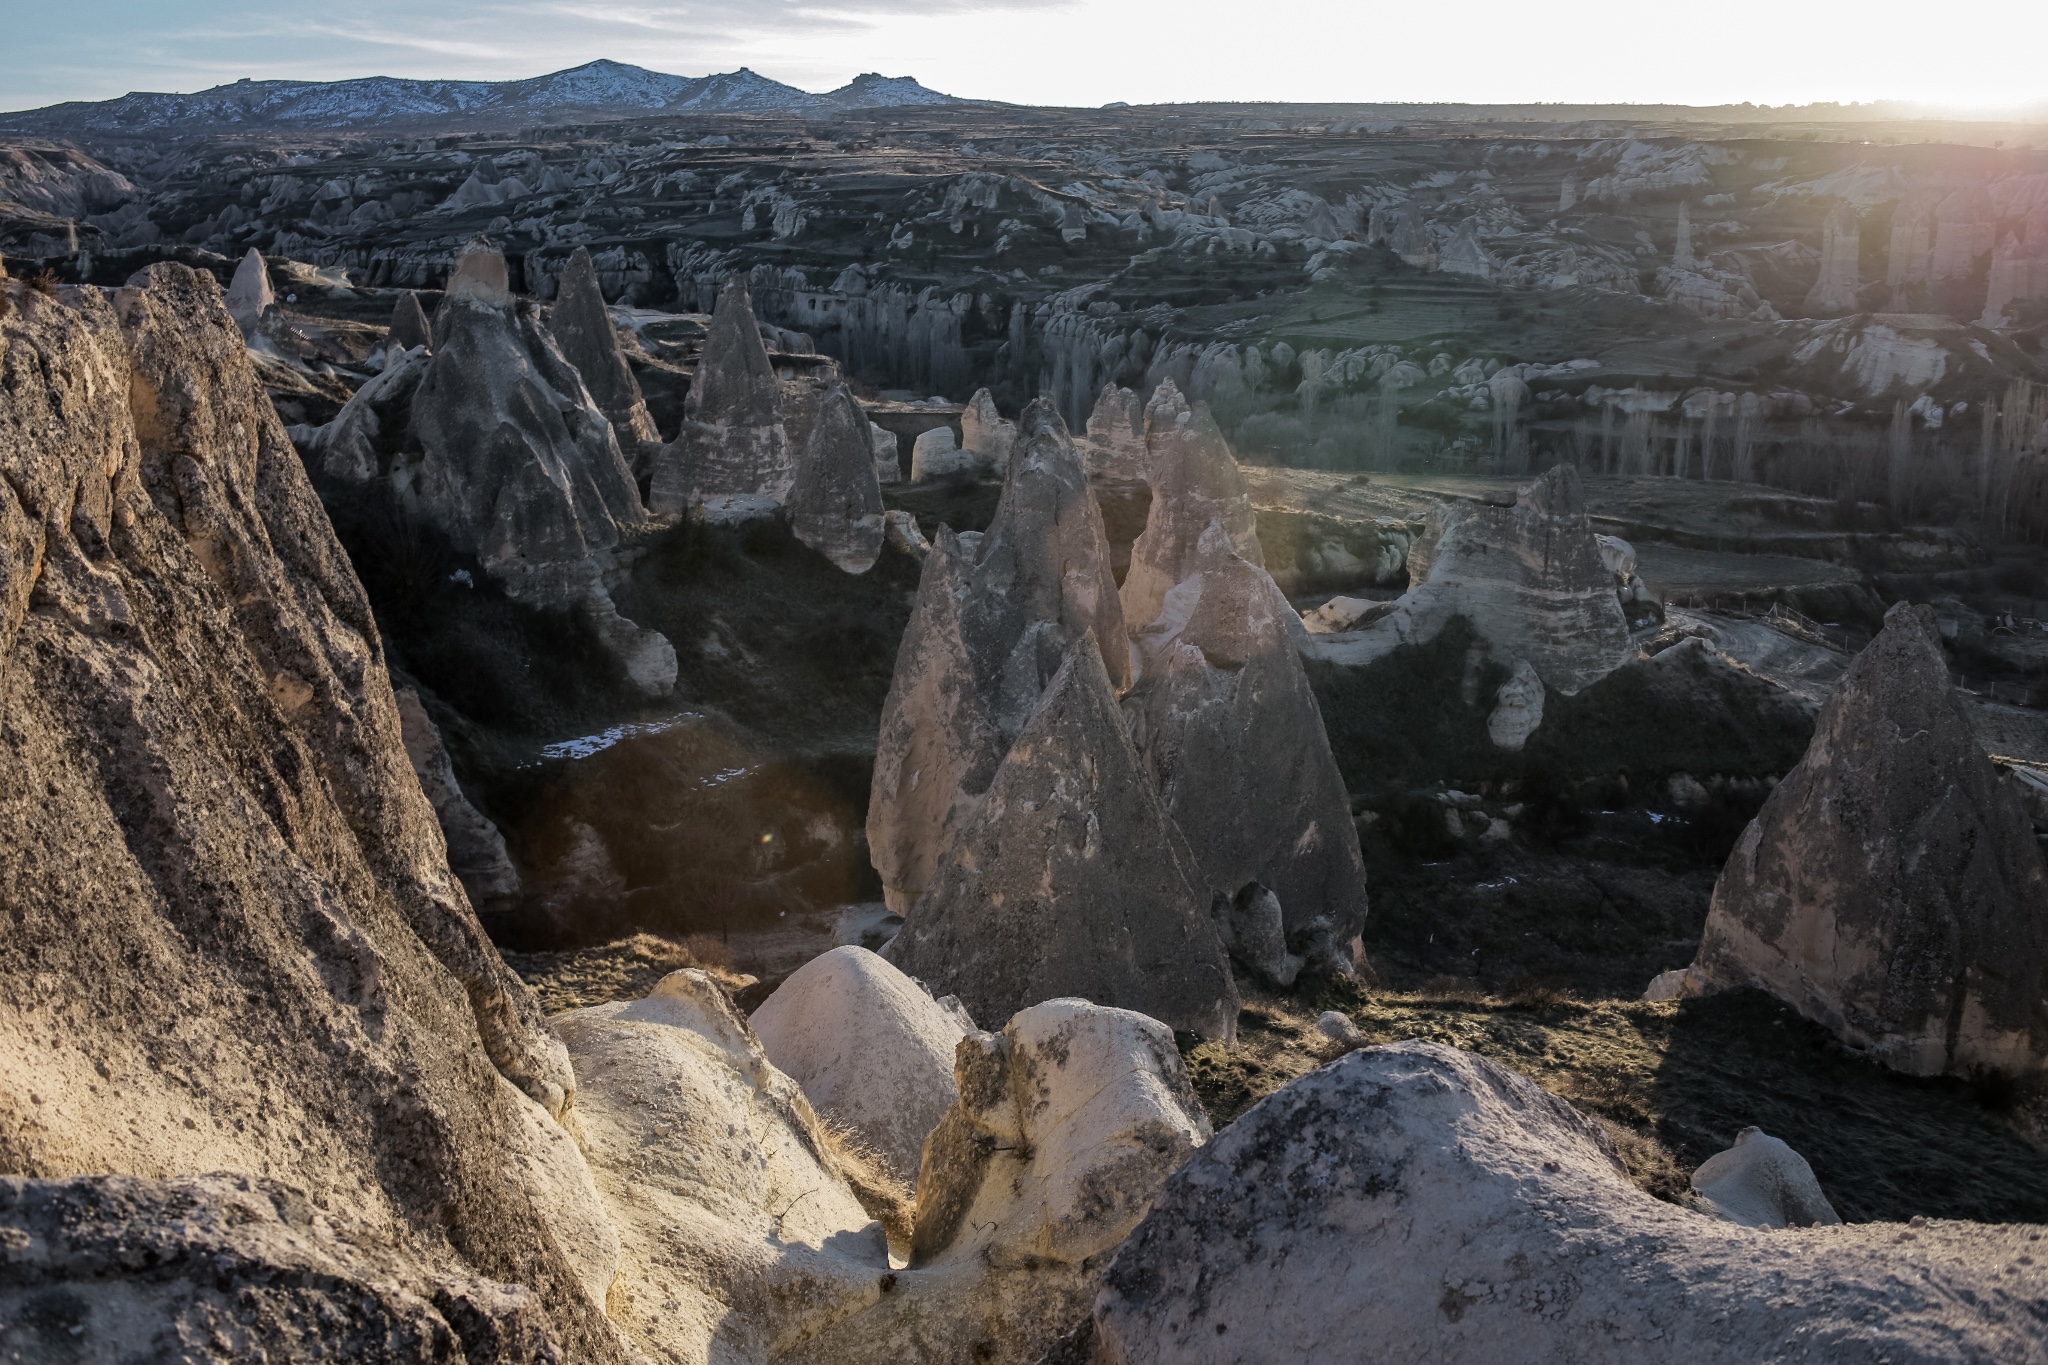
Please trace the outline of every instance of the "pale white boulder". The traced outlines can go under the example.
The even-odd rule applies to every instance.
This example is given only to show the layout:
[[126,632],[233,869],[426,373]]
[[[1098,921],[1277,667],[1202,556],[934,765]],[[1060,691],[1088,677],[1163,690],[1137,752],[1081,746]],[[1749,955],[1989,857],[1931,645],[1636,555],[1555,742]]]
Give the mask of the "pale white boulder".
[[973,455],[959,449],[952,429],[947,426],[938,426],[919,434],[913,443],[911,482],[966,473],[977,467]]
[[878,482],[885,484],[896,484],[904,481],[900,461],[900,445],[896,434],[870,421],[869,433],[872,450],[872,457]]
[[1747,1227],[1780,1228],[1838,1224],[1842,1221],[1824,1195],[1807,1161],[1786,1143],[1751,1125],[1740,1131],[1732,1147],[1706,1160],[1691,1176],[1691,1187],[1720,1217]]
[[252,246],[238,265],[224,299],[228,311],[246,337],[253,331],[263,312],[275,305],[275,295],[269,280],[264,257]]
[[906,1180],[916,1178],[925,1138],[957,1098],[953,1075],[954,1049],[974,1024],[955,1000],[937,1001],[917,982],[871,951],[851,945],[832,949],[799,968],[753,1014],[751,1022],[770,1061],[797,1082],[820,1115],[849,1129]]

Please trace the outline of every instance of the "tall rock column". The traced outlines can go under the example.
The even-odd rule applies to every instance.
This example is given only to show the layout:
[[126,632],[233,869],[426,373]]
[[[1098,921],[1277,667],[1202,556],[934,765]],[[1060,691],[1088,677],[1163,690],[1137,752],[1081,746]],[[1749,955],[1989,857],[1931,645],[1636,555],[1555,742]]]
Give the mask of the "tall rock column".
[[654,512],[676,516],[692,508],[766,508],[784,502],[794,477],[794,465],[782,417],[780,388],[759,331],[745,277],[737,277],[722,290],[686,403],[685,419],[676,441],[663,448],[652,465],[649,501]]
[[796,536],[850,574],[864,574],[880,557],[884,535],[883,504],[875,468],[870,422],[844,385],[837,385],[827,394],[810,429],[789,495],[789,507]]
[[1805,310],[1812,316],[1835,316],[1856,312],[1860,278],[1859,271],[1860,233],[1855,212],[1846,204],[1838,203],[1827,217],[1823,227],[1820,271],[1815,284],[1805,299]]
[[2048,1058],[2048,871],[2019,798],[1993,770],[1952,687],[1932,609],[1901,603],[1888,611],[1884,629],[1855,660],[1822,710],[1807,755],[1777,787],[1738,842],[1715,887],[1700,952],[1692,967],[1659,979],[1656,995],[1700,994],[1747,985],[1767,990],[1892,1068],[1917,1074],[2037,1073]]
[[661,446],[660,437],[614,331],[588,249],[579,246],[559,276],[558,293],[548,321],[566,359],[577,370],[595,403],[606,413],[628,464],[637,471],[650,461]]

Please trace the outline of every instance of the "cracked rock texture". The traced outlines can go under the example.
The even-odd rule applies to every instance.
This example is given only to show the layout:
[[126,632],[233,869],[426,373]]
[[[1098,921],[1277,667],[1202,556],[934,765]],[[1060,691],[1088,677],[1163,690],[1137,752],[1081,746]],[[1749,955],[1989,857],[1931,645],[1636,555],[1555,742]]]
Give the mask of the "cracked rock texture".
[[1151,1212],[1117,1252],[1093,1311],[1094,1359],[1107,1364],[1355,1359],[1366,1342],[1374,1359],[1531,1365],[1678,1360],[1734,1365],[1805,1359],[1861,1365],[2048,1361],[2048,1272],[2038,1228],[1951,1223],[1753,1230],[1655,1200],[1630,1183],[1602,1130],[1522,1077],[1474,1054],[1410,1041],[1348,1054],[1268,1096],[1171,1175]]
[[365,598],[210,277],[160,263],[112,294],[70,289],[54,301],[16,288],[0,333],[0,758],[14,779],[0,795],[0,899],[11,919],[0,941],[0,1201],[0,1352],[47,1358],[39,1335],[57,1320],[74,1358],[319,1359],[433,1356],[400,1343],[458,1342],[470,1359],[623,1358],[593,1295],[609,1277],[587,1172],[558,1125],[576,1092],[568,1058],[528,992],[482,935],[408,760],[380,641]]
[[1953,688],[1933,609],[1901,603],[1887,612],[1883,631],[1857,656],[1822,709],[1807,754],[1777,786],[1735,847],[1715,886],[1700,953],[1672,987],[1687,995],[1747,985],[1767,990],[1890,1067],[1918,1074],[2040,1071],[2048,1055],[2048,872],[2020,798],[1991,765]]

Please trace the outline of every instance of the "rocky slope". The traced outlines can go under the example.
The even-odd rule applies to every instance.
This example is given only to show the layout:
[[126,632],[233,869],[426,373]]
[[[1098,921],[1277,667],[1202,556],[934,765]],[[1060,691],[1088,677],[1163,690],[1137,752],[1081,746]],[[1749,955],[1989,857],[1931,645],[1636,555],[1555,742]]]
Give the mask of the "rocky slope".
[[[0,804],[9,853],[0,887],[14,921],[0,948],[0,1044],[12,1082],[0,1100],[1,1199],[17,1260],[0,1312],[12,1350],[159,1355],[181,1340],[202,1359],[337,1358],[386,1339],[474,1359],[626,1358],[600,1307],[610,1267],[589,1178],[563,1127],[577,1083],[530,995],[482,936],[402,745],[400,720],[371,612],[209,277],[164,264],[115,293],[73,290],[55,299],[0,281],[12,308],[0,324],[0,528],[0,684],[5,696],[0,738],[17,781]],[[59,1319],[24,1311],[29,1301],[72,1304]]]

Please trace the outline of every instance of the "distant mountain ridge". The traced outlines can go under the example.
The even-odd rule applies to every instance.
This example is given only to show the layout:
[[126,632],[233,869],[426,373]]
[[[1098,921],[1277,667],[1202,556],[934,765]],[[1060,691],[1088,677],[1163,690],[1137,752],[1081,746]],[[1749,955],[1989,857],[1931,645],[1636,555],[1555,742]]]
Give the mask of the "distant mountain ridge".
[[244,80],[190,94],[136,92],[105,101],[69,102],[0,116],[0,129],[110,133],[204,132],[228,127],[345,128],[431,122],[466,117],[504,123],[565,114],[616,115],[769,111],[816,112],[861,108],[944,105],[963,102],[907,78],[865,74],[839,89],[820,96],[746,70],[700,77],[677,76],[603,59],[564,71],[513,81],[449,81],[372,77],[333,81]]

